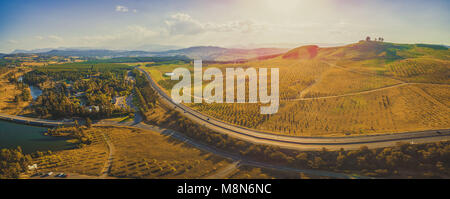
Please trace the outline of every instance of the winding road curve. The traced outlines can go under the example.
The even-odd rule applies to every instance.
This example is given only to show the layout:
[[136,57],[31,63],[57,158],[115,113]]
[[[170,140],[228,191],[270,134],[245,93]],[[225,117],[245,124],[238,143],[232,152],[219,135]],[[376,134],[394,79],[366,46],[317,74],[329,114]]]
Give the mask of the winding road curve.
[[151,85],[160,97],[161,102],[178,112],[182,115],[214,131],[225,134],[243,140],[257,144],[267,144],[287,148],[301,150],[320,150],[325,147],[330,150],[338,150],[342,148],[349,150],[354,149],[358,149],[362,146],[366,146],[370,148],[376,148],[394,146],[399,142],[420,143],[432,142],[450,140],[450,129],[439,129],[411,132],[390,134],[362,136],[342,137],[303,137],[297,136],[279,135],[234,125],[210,117],[188,107],[182,104],[177,104],[157,85],[146,71],[140,68],[136,68],[144,74],[149,81]]

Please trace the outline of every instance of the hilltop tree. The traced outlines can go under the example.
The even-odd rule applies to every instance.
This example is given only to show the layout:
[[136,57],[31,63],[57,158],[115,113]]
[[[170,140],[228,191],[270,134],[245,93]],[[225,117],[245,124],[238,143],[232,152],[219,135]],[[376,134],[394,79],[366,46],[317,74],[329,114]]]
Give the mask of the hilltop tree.
[[371,41],[371,37],[369,36],[367,36],[366,39],[366,41]]

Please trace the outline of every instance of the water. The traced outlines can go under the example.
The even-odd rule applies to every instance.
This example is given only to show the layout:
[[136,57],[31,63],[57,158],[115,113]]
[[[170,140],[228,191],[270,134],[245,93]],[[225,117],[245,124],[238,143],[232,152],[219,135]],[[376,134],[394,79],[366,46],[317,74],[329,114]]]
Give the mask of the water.
[[[37,96],[38,98],[41,94],[42,96],[42,90],[35,86],[31,85],[29,85],[29,86],[31,93],[32,99],[33,101],[37,99]],[[22,76],[18,78],[18,81],[21,82],[23,81],[23,76]]]
[[48,128],[40,127],[30,126],[3,121],[0,121],[0,148],[15,148],[18,146],[22,147],[24,153],[30,153],[38,151],[45,151],[50,150],[54,151],[73,148],[75,146],[68,142],[67,143],[68,138],[62,137],[58,137],[46,136],[43,134]]
[[38,98],[41,94],[42,96],[42,90],[37,87],[31,85],[29,86],[31,93],[31,94],[33,101],[37,99],[37,96]]

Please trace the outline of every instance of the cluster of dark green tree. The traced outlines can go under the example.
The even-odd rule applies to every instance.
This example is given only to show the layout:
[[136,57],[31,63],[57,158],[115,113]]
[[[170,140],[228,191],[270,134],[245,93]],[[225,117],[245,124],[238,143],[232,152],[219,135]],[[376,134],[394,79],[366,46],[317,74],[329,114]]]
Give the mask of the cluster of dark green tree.
[[81,67],[78,69],[73,69],[69,67],[73,65],[64,66],[60,66],[64,69],[58,68],[45,68],[33,71],[26,74],[22,80],[27,83],[38,86],[45,82],[51,86],[44,89],[42,95],[38,97],[33,107],[36,113],[43,117],[63,118],[64,117],[88,117],[95,119],[124,115],[128,114],[133,111],[131,109],[114,106],[113,101],[114,97],[127,96],[132,92],[134,86],[132,82],[127,80],[127,67],[119,67],[111,69],[107,68],[105,64],[89,66],[85,64],[83,65],[75,65]]
[[19,146],[15,149],[1,149],[0,152],[0,179],[11,178],[18,178],[20,174],[26,170],[30,164],[32,160],[31,156],[27,154],[27,155],[23,154],[22,150]]
[[[86,117],[98,119],[128,114],[133,110],[117,107],[112,104],[112,98],[119,92],[124,91],[119,87],[115,87],[112,85],[108,85],[108,82],[103,82],[99,84],[94,82],[88,84],[87,90],[78,90],[70,89],[62,83],[56,85],[52,88],[44,89],[42,95],[37,98],[33,106],[35,113],[43,117],[50,116],[54,118],[75,117],[81,117],[86,118]],[[85,91],[83,96],[76,97],[76,93]],[[86,104],[82,106],[81,101]],[[130,86],[130,91],[133,86]]]
[[19,94],[15,95],[14,100],[14,102],[18,103],[22,101],[30,101],[32,97],[27,85],[26,85],[22,83],[18,83],[17,86],[18,90],[20,91]]

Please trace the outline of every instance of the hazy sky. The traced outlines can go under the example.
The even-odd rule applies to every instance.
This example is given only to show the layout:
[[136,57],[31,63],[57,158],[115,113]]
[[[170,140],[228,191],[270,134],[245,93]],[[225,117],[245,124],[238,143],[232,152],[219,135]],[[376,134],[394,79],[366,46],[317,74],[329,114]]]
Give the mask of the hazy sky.
[[141,46],[155,44],[185,47],[199,45],[214,45],[226,47],[258,47],[269,46],[292,47],[307,43],[349,43],[358,41],[366,36],[383,36],[386,41],[402,43],[419,43],[450,44],[450,34],[449,19],[450,1],[446,0],[276,0],[194,0],[158,0],[154,1],[134,0],[79,0],[75,1],[59,0],[13,0],[15,1],[0,1],[0,52],[9,52],[15,49],[26,49],[68,47],[86,47],[120,49],[135,49]]

